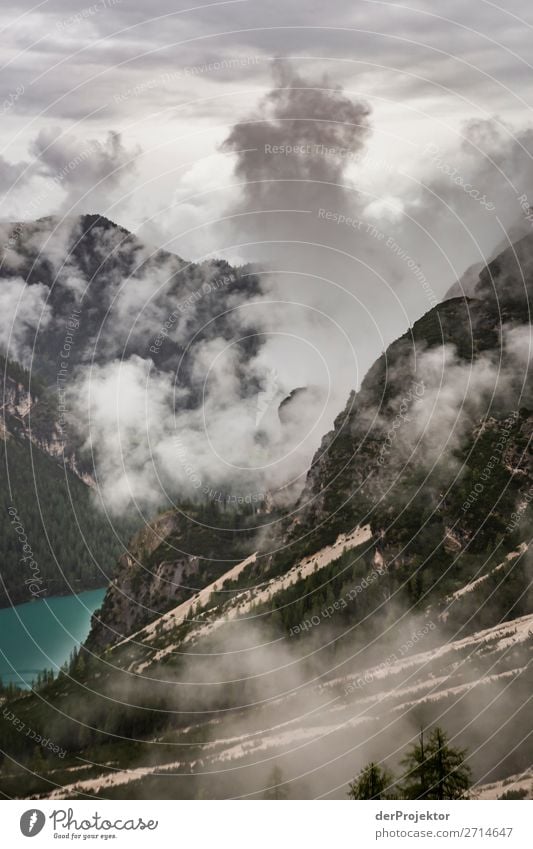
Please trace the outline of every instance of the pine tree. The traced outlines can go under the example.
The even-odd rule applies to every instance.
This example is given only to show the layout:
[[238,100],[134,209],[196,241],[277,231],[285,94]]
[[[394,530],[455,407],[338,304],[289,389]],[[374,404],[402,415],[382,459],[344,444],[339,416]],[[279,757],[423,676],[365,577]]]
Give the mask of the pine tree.
[[349,798],[354,800],[373,799],[378,800],[395,798],[393,787],[395,779],[392,773],[386,767],[380,767],[376,762],[371,762],[363,768],[357,777],[349,786],[349,790],[348,794]]
[[462,798],[471,785],[471,770],[464,762],[467,750],[451,748],[448,744],[447,734],[438,726],[431,733],[428,746],[432,773],[435,782],[433,789],[435,799],[451,799]]
[[406,768],[402,784],[402,794],[405,799],[420,799],[429,798],[428,794],[431,787],[424,736],[424,730],[422,729],[419,736],[418,742],[413,744],[411,749],[402,761],[402,765]]
[[402,785],[402,793],[405,799],[456,799],[464,797],[471,784],[471,770],[465,763],[466,750],[451,747],[448,743],[448,738],[443,729],[438,726],[433,729],[426,744],[423,729],[419,738],[403,761],[406,771]]

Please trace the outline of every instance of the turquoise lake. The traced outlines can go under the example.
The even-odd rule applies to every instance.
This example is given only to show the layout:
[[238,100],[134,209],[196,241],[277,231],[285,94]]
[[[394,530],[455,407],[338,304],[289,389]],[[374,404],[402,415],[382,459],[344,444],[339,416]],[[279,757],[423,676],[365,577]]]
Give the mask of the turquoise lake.
[[10,608],[0,609],[0,678],[5,685],[11,681],[19,686],[30,686],[38,672],[46,668],[56,671],[67,660],[72,649],[85,640],[89,633],[91,616],[101,606],[106,589],[97,589],[70,596],[44,598]]

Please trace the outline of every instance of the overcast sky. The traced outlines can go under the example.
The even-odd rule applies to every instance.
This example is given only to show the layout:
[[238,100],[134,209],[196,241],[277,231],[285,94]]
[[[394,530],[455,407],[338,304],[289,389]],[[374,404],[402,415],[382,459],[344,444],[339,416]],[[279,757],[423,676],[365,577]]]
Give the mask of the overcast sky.
[[[353,282],[380,300],[378,283],[364,280],[364,263],[384,278],[401,305],[384,307],[383,345],[430,307],[471,264],[485,261],[496,249],[530,230],[524,214],[533,198],[532,59],[533,13],[524,0],[510,0],[504,10],[488,0],[401,3],[370,0],[324,2],[236,0],[199,4],[133,0],[46,0],[32,7],[8,2],[2,5],[2,39],[0,184],[3,220],[34,219],[48,214],[101,213],[138,233],[147,242],[168,247],[189,260],[215,255],[237,262],[256,258],[279,270],[294,268]],[[395,254],[353,227],[318,219],[320,207],[377,226],[385,241],[390,235],[400,247]],[[333,139],[332,154],[265,155],[266,145],[315,144]],[[307,248],[285,257],[280,242],[331,246],[336,250],[316,258]],[[357,269],[339,270],[339,258],[343,251],[359,262]],[[424,290],[412,264],[420,265],[431,284]],[[265,208],[291,210],[291,218],[265,212]]]
[[[107,147],[106,172],[111,162],[121,171],[103,193],[90,193],[85,202],[90,211],[106,212],[132,229],[153,216],[153,235],[165,239],[206,221],[206,215],[219,214],[232,190],[232,154],[218,150],[234,123],[250,113],[272,85],[271,62],[274,57],[290,57],[302,75],[317,80],[327,73],[331,86],[342,85],[349,96],[367,101],[372,109],[372,134],[367,147],[376,158],[385,156],[392,166],[418,176],[423,170],[422,151],[427,142],[452,147],[460,143],[466,121],[500,119],[509,135],[531,123],[532,10],[526,0],[510,0],[503,8],[485,0],[399,3],[368,0],[324,2],[236,0],[203,4],[109,0],[87,3],[82,0],[45,0],[37,5],[3,2],[1,11],[2,55],[1,189],[8,190],[3,217],[35,217],[28,201],[93,139]],[[83,193],[74,179],[46,187],[38,212],[44,214],[62,209],[89,189],[80,177]],[[192,253],[204,247],[193,233],[179,238],[181,251]],[[377,194],[395,186],[390,174],[375,174]],[[97,181],[99,164],[95,163],[92,176]]]
[[[274,374],[285,392],[305,384],[328,394],[327,411],[297,468],[304,471],[319,440],[377,355],[434,305],[470,265],[482,263],[532,228],[527,213],[533,201],[532,10],[525,0],[510,0],[504,9],[487,0],[398,3],[375,0],[297,0],[233,0],[178,7],[163,0],[46,0],[32,7],[8,2],[1,8],[0,187],[2,219],[10,221],[98,212],[134,231],[149,244],[166,246],[188,260],[216,256],[235,262],[258,260],[263,264],[262,298],[242,311],[242,330],[253,317],[264,341],[258,369],[268,390],[268,376]],[[221,418],[224,437],[231,431]]]

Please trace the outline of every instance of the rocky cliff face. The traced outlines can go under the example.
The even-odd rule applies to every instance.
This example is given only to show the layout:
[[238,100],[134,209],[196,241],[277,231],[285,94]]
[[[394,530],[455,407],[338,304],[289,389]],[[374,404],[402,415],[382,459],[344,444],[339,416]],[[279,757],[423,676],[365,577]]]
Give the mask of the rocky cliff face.
[[191,572],[174,564],[159,563],[149,577],[143,565],[176,528],[177,516],[173,513],[167,513],[157,518],[153,523],[142,528],[131,541],[128,552],[119,557],[117,575],[108,588],[103,607],[93,619],[91,633],[87,644],[93,651],[98,651],[132,633],[148,620],[175,595],[179,593],[184,578],[192,577]]
[[[80,451],[80,444],[69,432],[65,434],[60,424],[53,392],[16,362],[0,357],[0,368],[3,374],[3,389],[0,405],[0,437],[3,455],[0,470],[0,557],[2,564],[2,586],[0,590],[0,607],[29,601],[35,596],[63,594],[103,586],[114,572],[117,554],[122,550],[121,537],[128,539],[136,524],[128,518],[118,520],[112,529],[106,516],[93,499],[94,480],[91,467]],[[17,520],[16,526],[27,546],[24,551],[12,520],[15,515]],[[37,574],[38,582],[29,580]]]
[[[358,393],[353,393],[314,457],[297,509],[282,521],[278,537],[262,537],[263,555],[251,568],[251,578],[260,581],[290,570],[302,556],[312,554],[356,526],[371,526],[377,558],[404,576],[414,599],[420,598],[442,573],[455,568],[459,555],[473,570],[476,559],[495,548],[508,552],[517,544],[517,531],[510,518],[533,487],[533,464],[530,450],[533,416],[524,345],[529,332],[527,295],[533,288],[533,274],[530,266],[533,238],[528,236],[515,246],[521,269],[525,274],[525,289],[518,284],[515,251],[502,253],[481,275],[475,299],[454,298],[435,307],[389,348],[369,370]],[[199,587],[206,584],[212,573],[196,560],[194,545],[189,559],[168,558],[164,545],[158,544],[140,557],[144,570],[122,569],[110,596],[114,599],[112,616],[107,601],[101,619],[98,645],[106,644],[101,628],[110,625],[123,635],[150,620],[169,603],[184,599],[183,589],[168,589],[194,575]],[[124,589],[124,597],[141,598],[140,613],[132,613],[127,603],[116,600]],[[241,546],[238,555],[250,554],[253,549]],[[135,592],[130,586],[135,572]],[[269,555],[269,546],[279,551]]]
[[[141,359],[144,366],[165,377],[180,366],[179,408],[188,410],[201,404],[202,388],[194,378],[194,350],[184,351],[197,327],[203,327],[202,340],[234,338],[233,308],[258,292],[258,281],[248,268],[233,269],[224,261],[189,264],[176,255],[150,247],[128,231],[99,215],[84,215],[63,219],[48,217],[32,222],[0,224],[0,235],[4,249],[0,280],[6,304],[17,305],[10,338],[0,339],[0,347],[9,344],[9,351],[0,350],[4,379],[0,405],[1,433],[12,468],[16,465],[24,482],[24,500],[32,522],[42,535],[38,487],[32,483],[31,472],[35,448],[52,463],[39,464],[48,490],[54,488],[59,467],[63,468],[67,491],[70,471],[91,488],[99,474],[99,449],[105,442],[89,434],[83,404],[86,369],[113,367],[118,360]],[[172,552],[165,565],[154,564],[154,588],[144,582],[146,608],[157,611],[171,601],[198,566],[196,560]],[[81,538],[72,564],[63,564],[67,580],[77,576],[72,585],[77,590],[85,588],[79,560],[83,560],[83,573],[91,572],[89,585],[104,584],[114,565],[96,560]],[[105,545],[95,544],[100,553],[121,550],[107,517],[102,511],[99,522],[90,510],[93,527],[100,527]],[[65,583],[54,561],[54,552],[47,551],[45,533],[43,554],[51,586],[64,593]],[[61,546],[61,520],[70,537],[78,518],[73,514],[54,521],[54,546],[62,548],[63,560],[69,556],[65,545]],[[10,557],[10,592],[19,600],[16,553],[7,546],[4,553]],[[122,530],[139,526],[126,510],[115,524]],[[0,498],[7,502],[11,499],[7,478],[1,477]],[[121,609],[129,628],[137,625],[137,615],[128,617],[126,604]],[[242,343],[248,357],[254,353],[252,334]],[[255,397],[259,388],[251,377],[250,396]],[[130,580],[130,570],[125,569],[126,583]],[[137,578],[134,588],[144,583]]]
[[2,416],[1,423],[2,438],[7,439],[14,432],[24,435],[26,434],[26,429],[23,422],[29,413],[34,402],[29,392],[24,385],[18,382],[9,376],[5,378],[1,409]]
[[[225,306],[250,297],[260,289],[257,278],[246,268],[234,269],[222,260],[198,264],[187,262],[176,255],[146,244],[133,234],[103,216],[83,215],[63,219],[48,217],[32,222],[0,224],[0,235],[6,247],[0,278],[0,286],[9,287],[20,299],[17,317],[17,336],[11,342],[10,357],[28,364],[47,384],[56,386],[61,360],[67,363],[69,381],[78,366],[88,363],[105,365],[117,356],[124,360],[133,355],[152,359],[160,370],[175,370],[183,354],[184,338],[189,342],[189,326],[194,316],[198,327],[204,327],[203,339],[211,335],[232,337],[232,314],[226,315]],[[215,327],[208,323],[214,314],[219,316]],[[181,365],[183,378],[187,365]]]
[[49,457],[59,460],[88,486],[94,486],[95,481],[89,465],[79,457],[79,441],[66,437],[58,421],[58,415],[50,392],[40,383],[35,391],[30,388],[29,373],[20,378],[23,370],[14,363],[5,363],[4,359],[4,379],[2,396],[0,404],[0,427],[3,440],[13,436],[24,442],[30,442]]
[[[100,651],[126,639],[170,608],[194,596],[195,592],[216,579],[245,557],[258,536],[257,515],[218,514],[212,506],[184,505],[183,509],[167,512],[139,531],[119,560],[117,575],[109,587],[102,609],[93,617],[92,628],[86,645],[93,651]],[[234,524],[241,525],[236,531]]]
[[[295,520],[286,527],[290,539],[301,536],[302,528],[323,526],[325,534],[333,535],[348,523],[369,521],[380,535],[387,529],[388,538],[397,533],[397,525],[405,524],[410,493],[420,487],[424,495],[420,518],[426,514],[425,504],[442,517],[442,526],[458,524],[465,539],[474,533],[470,520],[475,511],[461,511],[468,477],[475,486],[476,468],[481,476],[487,450],[501,446],[489,472],[493,492],[506,474],[510,477],[504,500],[509,509],[511,491],[517,500],[532,480],[528,443],[531,432],[532,397],[528,375],[530,327],[529,304],[533,291],[533,237],[528,236],[501,254],[480,275],[473,298],[454,298],[441,303],[415,323],[411,330],[391,345],[365,376],[360,392],[352,394],[330,433],[324,438],[310,468]],[[487,510],[487,483],[481,500]]]
[[[473,298],[449,300],[430,311],[384,353],[349,400],[314,458],[297,510],[281,516],[280,531],[273,533],[274,517],[239,513],[225,514],[214,505],[185,505],[164,514],[137,537],[94,620],[90,639],[71,669],[48,689],[45,699],[29,698],[16,707],[30,727],[44,726],[70,751],[91,762],[104,739],[114,772],[100,766],[81,783],[65,772],[66,787],[53,790],[57,798],[102,791],[107,796],[229,796],[252,793],[266,779],[260,763],[265,753],[293,777],[320,772],[318,783],[301,795],[320,795],[354,777],[354,747],[364,750],[360,763],[403,750],[421,726],[443,721],[458,744],[472,747],[475,777],[496,780],[526,768],[533,756],[529,742],[533,611],[529,530],[533,517],[533,406],[529,373],[530,324],[528,302],[533,289],[532,238],[514,246],[521,259],[518,278],[514,251],[497,258],[482,274]],[[88,698],[81,705],[71,677],[85,685]],[[324,737],[334,768],[324,771]],[[38,792],[51,793],[45,775]]]

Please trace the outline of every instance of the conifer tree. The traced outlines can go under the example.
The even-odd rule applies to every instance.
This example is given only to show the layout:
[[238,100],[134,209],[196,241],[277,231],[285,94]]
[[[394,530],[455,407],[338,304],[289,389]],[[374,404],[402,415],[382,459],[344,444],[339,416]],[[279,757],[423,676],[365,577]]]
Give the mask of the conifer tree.
[[412,747],[402,762],[405,768],[405,773],[402,785],[402,795],[407,799],[454,799],[463,798],[471,784],[471,770],[465,763],[466,751],[449,745],[447,735],[441,727],[437,726],[431,732],[427,741],[422,729],[418,741]]
[[373,799],[378,800],[395,798],[393,787],[395,779],[392,773],[386,768],[372,761],[363,768],[357,777],[349,786],[349,790],[348,794],[349,798],[354,800]]

